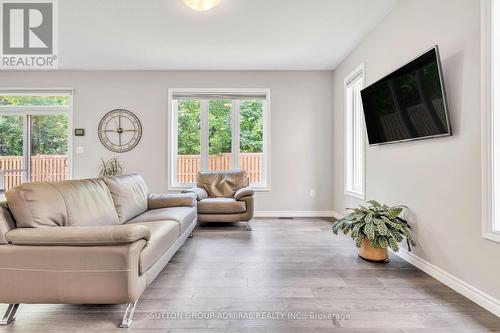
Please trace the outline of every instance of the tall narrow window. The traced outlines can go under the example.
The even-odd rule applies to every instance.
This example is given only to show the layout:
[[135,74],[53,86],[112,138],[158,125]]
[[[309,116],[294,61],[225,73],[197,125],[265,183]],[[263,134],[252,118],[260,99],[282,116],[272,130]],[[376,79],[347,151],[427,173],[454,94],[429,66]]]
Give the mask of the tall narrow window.
[[228,99],[216,99],[208,101],[209,105],[208,114],[209,138],[209,151],[208,170],[229,170],[233,169],[232,156],[232,101]]
[[484,0],[482,3],[482,60],[483,64],[482,69],[482,97],[483,113],[482,122],[483,144],[482,185],[483,189],[482,204],[483,208],[482,223],[482,231],[483,237],[500,242],[500,117],[498,116],[500,112],[500,6],[498,2],[493,0]]
[[363,87],[364,81],[364,68],[362,64],[352,72],[345,80],[345,193],[360,199],[365,199],[365,134],[363,112],[360,92]]
[[246,170],[251,183],[261,184],[264,180],[263,158],[264,148],[264,103],[264,100],[242,100],[240,103],[240,138],[239,142],[240,158],[240,168]]
[[172,144],[169,156],[169,185],[171,189],[181,188],[191,186],[196,180],[197,173],[202,170],[219,170],[242,169],[247,171],[251,186],[256,189],[269,190],[269,149],[268,145],[269,135],[269,122],[270,116],[269,105],[270,93],[268,89],[236,89],[232,90],[208,89],[199,90],[195,89],[172,89],[169,91],[170,107],[169,119],[172,125]]
[[0,194],[5,191],[24,182],[37,181],[56,181],[70,178],[70,159],[71,137],[70,133],[72,96],[71,91],[44,91],[32,90],[14,91],[0,90]]
[[190,183],[194,182],[198,173],[201,169],[201,159],[200,154],[201,150],[200,141],[201,106],[199,100],[182,100],[175,103],[177,111],[177,122],[178,126],[177,135],[177,171],[177,183]]

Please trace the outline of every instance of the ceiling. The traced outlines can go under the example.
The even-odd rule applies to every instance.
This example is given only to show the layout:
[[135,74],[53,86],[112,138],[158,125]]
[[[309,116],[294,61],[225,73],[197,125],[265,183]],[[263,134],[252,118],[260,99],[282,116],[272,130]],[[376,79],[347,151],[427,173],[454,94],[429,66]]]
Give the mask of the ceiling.
[[59,0],[59,69],[155,69],[178,70],[291,70],[334,69],[358,42],[381,21],[399,0],[222,0],[219,6],[207,12],[197,12],[185,6],[181,0]]

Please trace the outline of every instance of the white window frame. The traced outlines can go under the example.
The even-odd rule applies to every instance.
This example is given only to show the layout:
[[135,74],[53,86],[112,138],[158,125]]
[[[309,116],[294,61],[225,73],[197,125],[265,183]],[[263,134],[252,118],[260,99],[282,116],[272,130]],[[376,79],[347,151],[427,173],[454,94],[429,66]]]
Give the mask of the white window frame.
[[[28,154],[27,149],[28,143],[31,139],[31,135],[28,129],[29,124],[26,123],[27,116],[34,115],[68,115],[68,170],[67,179],[72,179],[73,173],[73,98],[74,94],[72,88],[22,88],[0,88],[0,95],[19,96],[55,96],[64,95],[69,96],[69,105],[65,106],[7,106],[0,106],[0,115],[23,116],[24,127],[23,140],[23,155],[25,159]],[[30,174],[30,165],[29,161],[25,161],[25,169],[26,177]]]
[[[481,74],[482,78],[481,87],[481,111],[482,136],[481,140],[482,152],[482,156],[481,160],[482,164],[482,236],[487,239],[498,242],[500,242],[500,217],[496,217],[495,210],[495,201],[498,201],[496,192],[500,192],[500,184],[494,185],[500,181],[500,172],[495,172],[495,161],[500,159],[499,143],[500,137],[500,117],[493,116],[500,113],[500,100],[495,99],[495,95],[500,94],[500,76],[494,74],[500,65],[500,61],[495,61],[495,57],[500,59],[500,50],[495,52],[494,37],[495,24],[493,19],[494,15],[494,0],[482,0],[481,5]],[[500,20],[496,24],[500,25]],[[498,26],[496,30],[500,31]]]
[[[352,83],[360,79],[363,88],[365,84],[364,63],[362,63],[351,72],[344,80],[344,169],[344,194],[363,200],[365,200],[366,184],[365,176],[366,134],[364,122],[364,118],[362,106],[357,114],[348,112],[349,105],[355,101],[349,100],[353,97],[348,95],[348,89]],[[360,160],[359,166],[356,162],[354,144],[355,140],[359,144],[358,148],[361,156],[358,156]],[[361,185],[358,189],[354,187],[354,179],[358,177],[361,177]]]
[[[193,183],[178,183],[176,175],[177,173],[177,120],[175,102],[173,95],[177,93],[202,93],[225,94],[265,94],[266,98],[263,104],[263,179],[262,184],[250,184],[251,188],[257,191],[271,191],[271,175],[270,171],[271,163],[271,137],[270,133],[271,121],[271,93],[269,88],[168,88],[168,117],[169,141],[167,155],[168,189],[175,191],[182,190],[193,186]],[[201,110],[200,119],[201,126],[200,131],[200,144],[201,170],[208,170],[208,139],[209,135],[208,118],[208,100],[200,100],[200,106]],[[240,112],[240,100],[232,100],[232,169],[239,169],[240,135]]]

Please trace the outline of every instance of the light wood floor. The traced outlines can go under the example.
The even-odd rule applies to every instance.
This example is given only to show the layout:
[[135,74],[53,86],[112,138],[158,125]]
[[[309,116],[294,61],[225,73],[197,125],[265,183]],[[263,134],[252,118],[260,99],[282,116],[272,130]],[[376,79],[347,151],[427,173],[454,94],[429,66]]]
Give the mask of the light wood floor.
[[[252,222],[253,232],[246,231],[243,226],[197,228],[194,239],[189,239],[139,301],[133,329],[117,329],[124,306],[42,305],[21,305],[15,323],[0,331],[15,332],[259,332],[392,332],[500,332],[500,319],[496,317],[427,275],[394,256],[389,264],[373,264],[359,259],[350,238],[332,237],[329,220],[312,218],[290,220],[268,219],[256,219]],[[181,316],[194,312],[199,315],[238,313],[248,318],[226,320],[208,319],[191,320],[167,319],[176,310]],[[269,316],[280,314],[302,316],[311,313],[320,314],[337,313],[337,319],[253,319],[258,313]]]

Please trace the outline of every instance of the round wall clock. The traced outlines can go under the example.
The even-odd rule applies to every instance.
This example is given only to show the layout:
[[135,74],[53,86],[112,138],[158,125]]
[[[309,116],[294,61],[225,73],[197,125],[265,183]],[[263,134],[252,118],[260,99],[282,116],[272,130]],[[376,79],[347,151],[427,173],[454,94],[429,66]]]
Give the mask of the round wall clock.
[[107,113],[100,121],[98,131],[99,138],[102,144],[108,149],[114,152],[120,153],[129,151],[135,147],[139,142],[142,136],[142,126],[136,115],[129,111],[124,109],[116,109]]

